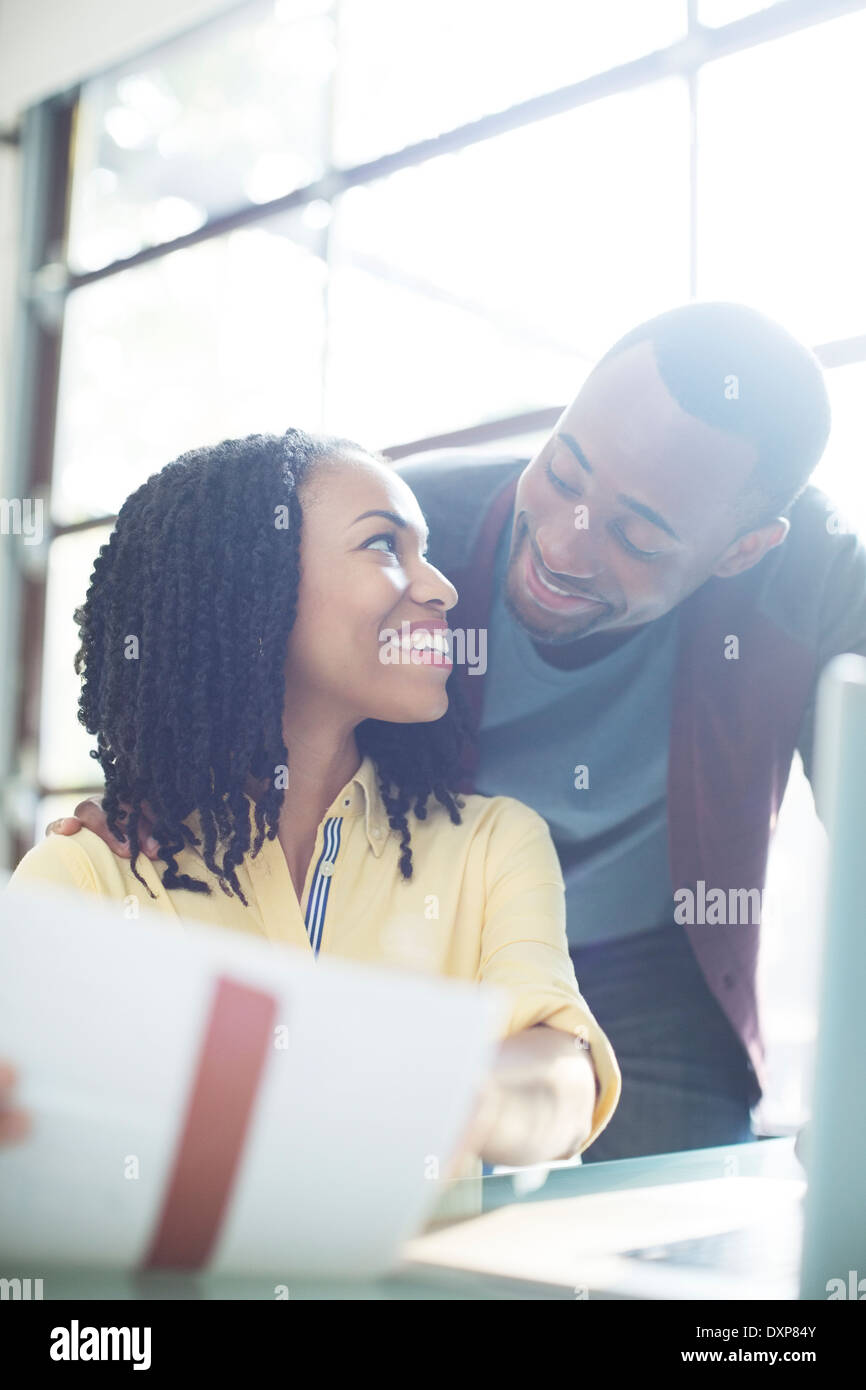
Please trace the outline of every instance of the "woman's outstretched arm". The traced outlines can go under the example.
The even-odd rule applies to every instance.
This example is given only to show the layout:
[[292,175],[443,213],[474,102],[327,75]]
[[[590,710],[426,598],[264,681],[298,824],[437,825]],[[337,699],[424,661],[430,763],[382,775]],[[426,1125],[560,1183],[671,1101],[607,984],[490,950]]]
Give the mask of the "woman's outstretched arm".
[[508,1037],[501,1043],[495,1065],[480,1098],[465,1150],[476,1153],[487,1163],[519,1166],[572,1157],[580,1152],[589,1137],[600,1086],[589,1054],[581,1039],[541,1023]]
[[565,926],[565,896],[560,867],[546,822],[531,809],[509,798],[493,798],[490,810],[493,819],[486,847],[485,866],[486,892],[478,980],[504,989],[512,1002],[496,1061],[479,1102],[474,1131],[483,1146],[474,1150],[487,1162],[519,1165],[575,1157],[595,1139],[610,1119],[619,1099],[621,1079],[613,1048],[580,993],[569,952]]

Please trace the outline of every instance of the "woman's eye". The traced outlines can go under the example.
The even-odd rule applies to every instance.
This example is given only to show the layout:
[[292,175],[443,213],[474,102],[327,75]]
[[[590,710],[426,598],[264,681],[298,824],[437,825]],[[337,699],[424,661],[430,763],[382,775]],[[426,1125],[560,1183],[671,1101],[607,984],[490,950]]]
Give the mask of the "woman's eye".
[[392,533],[384,533],[373,537],[364,543],[363,548],[370,549],[377,549],[385,553],[397,555],[397,537]]

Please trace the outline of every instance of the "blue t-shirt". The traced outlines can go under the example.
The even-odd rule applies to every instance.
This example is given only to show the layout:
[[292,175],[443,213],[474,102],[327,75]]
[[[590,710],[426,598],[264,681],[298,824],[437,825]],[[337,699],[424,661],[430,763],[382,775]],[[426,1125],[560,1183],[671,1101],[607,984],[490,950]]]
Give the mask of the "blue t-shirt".
[[618,648],[578,670],[566,671],[550,666],[508,612],[501,597],[512,528],[507,527],[497,553],[495,597],[491,613],[476,789],[485,795],[510,795],[528,804],[546,819],[561,860],[566,888],[568,935],[571,945],[606,940],[673,922],[673,893],[668,862],[667,777],[671,705],[677,642],[678,609],[644,626]]

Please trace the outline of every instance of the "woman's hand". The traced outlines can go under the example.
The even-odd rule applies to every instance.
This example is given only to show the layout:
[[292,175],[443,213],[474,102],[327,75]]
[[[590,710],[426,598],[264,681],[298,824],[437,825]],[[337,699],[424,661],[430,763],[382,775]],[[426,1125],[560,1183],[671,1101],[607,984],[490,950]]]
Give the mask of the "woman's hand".
[[[117,857],[131,859],[129,841],[117,839],[109,829],[106,815],[97,796],[81,801],[75,808],[74,816],[62,818],[51,823],[46,828],[46,834],[74,835],[84,826],[105,842]],[[141,851],[147,858],[154,860],[159,857],[159,845],[152,835],[153,821],[143,812],[139,820],[138,833]]]
[[30,1116],[23,1110],[14,1106],[14,1090],[17,1080],[17,1075],[10,1063],[0,1061],[0,1145],[15,1142],[25,1137],[30,1131]]
[[589,1052],[579,1039],[546,1025],[537,1025],[503,1040],[495,1063],[481,1091],[452,1169],[452,1175],[468,1155],[480,1156],[486,1163],[518,1166],[555,1161],[577,1153],[590,1133],[597,1092],[595,1072]]

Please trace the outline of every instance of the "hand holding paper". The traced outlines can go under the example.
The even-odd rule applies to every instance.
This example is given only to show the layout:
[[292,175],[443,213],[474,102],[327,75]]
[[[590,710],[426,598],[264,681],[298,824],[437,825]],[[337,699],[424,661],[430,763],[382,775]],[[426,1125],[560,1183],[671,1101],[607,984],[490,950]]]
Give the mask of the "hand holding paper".
[[0,1144],[11,1143],[21,1139],[28,1133],[30,1126],[30,1116],[16,1104],[16,1091],[17,1077],[14,1066],[0,1059]]

